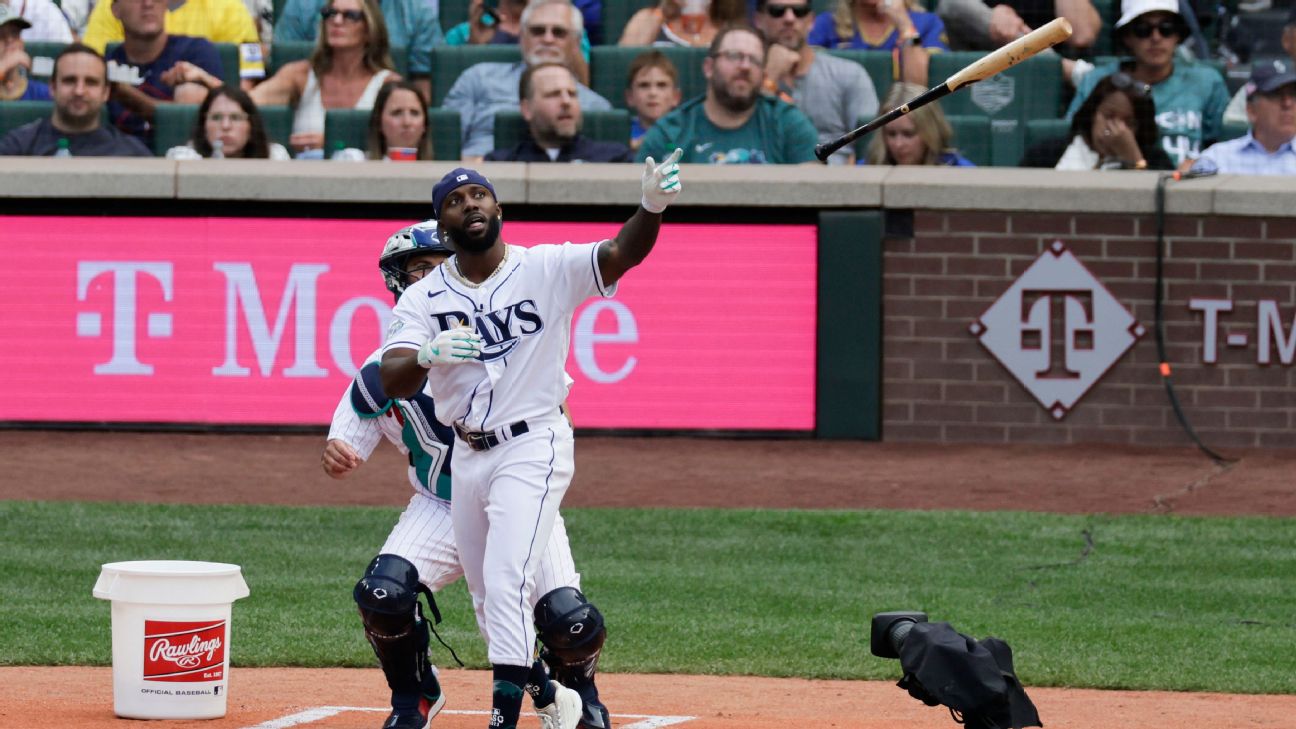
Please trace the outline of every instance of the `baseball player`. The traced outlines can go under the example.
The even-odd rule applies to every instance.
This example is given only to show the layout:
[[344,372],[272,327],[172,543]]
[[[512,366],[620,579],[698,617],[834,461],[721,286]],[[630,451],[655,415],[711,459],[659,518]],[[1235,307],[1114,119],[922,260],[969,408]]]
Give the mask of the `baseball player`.
[[[683,151],[677,150],[658,166],[650,157],[643,172],[641,205],[613,239],[587,244],[540,245],[528,248],[507,245],[501,237],[501,210],[491,181],[473,169],[455,168],[433,188],[433,209],[442,237],[457,254],[408,289],[395,308],[380,368],[383,391],[398,397],[412,397],[427,387],[434,400],[436,419],[455,430],[455,496],[452,502],[452,520],[461,562],[493,669],[491,729],[513,729],[517,724],[525,685],[545,686],[532,677],[531,647],[536,638],[527,606],[535,586],[537,561],[555,526],[559,505],[574,473],[572,428],[559,408],[568,392],[564,376],[573,310],[589,296],[612,296],[618,279],[648,255],[657,239],[662,212],[680,191],[678,160]],[[563,729],[574,727],[577,720],[560,711],[555,718]]]
[[[383,725],[384,729],[413,729],[427,727],[446,702],[428,655],[429,637],[417,593],[425,592],[434,617],[440,619],[432,594],[462,576],[450,519],[452,430],[435,420],[433,400],[423,391],[408,399],[390,400],[382,391],[378,373],[380,352],[375,352],[361,369],[338,404],[321,461],[330,477],[342,479],[368,458],[384,436],[409,457],[408,475],[415,493],[379,553],[353,591],[368,637],[392,690],[392,711]],[[540,653],[566,691],[566,711],[579,716],[582,729],[611,729],[609,714],[599,697],[593,676],[606,632],[598,608],[584,600],[562,520],[559,515],[537,571],[534,613],[543,649]],[[398,302],[406,287],[432,271],[451,254],[440,242],[433,220],[398,230],[386,243],[378,262],[387,286]],[[539,703],[548,698],[551,706],[559,693],[557,685],[549,687],[543,665],[535,665],[534,674],[543,685],[527,687]],[[547,727],[554,725],[541,704],[537,706]]]

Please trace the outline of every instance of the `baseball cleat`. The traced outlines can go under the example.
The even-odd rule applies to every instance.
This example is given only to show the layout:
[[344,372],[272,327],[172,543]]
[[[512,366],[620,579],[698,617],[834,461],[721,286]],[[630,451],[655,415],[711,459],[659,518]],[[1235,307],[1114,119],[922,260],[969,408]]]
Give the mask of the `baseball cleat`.
[[381,729],[428,729],[431,725],[432,719],[439,713],[446,703],[446,696],[441,690],[434,671],[430,681],[425,684],[425,690],[435,689],[435,696],[429,696],[427,692],[421,696],[418,706],[414,709],[393,709]]
[[612,729],[609,711],[599,698],[597,689],[593,681],[587,681],[571,687],[581,695],[583,706],[581,719],[578,725],[578,729]]
[[583,702],[579,693],[556,682],[550,681],[555,690],[555,698],[554,702],[543,708],[536,709],[540,719],[543,729],[576,729],[582,717]]

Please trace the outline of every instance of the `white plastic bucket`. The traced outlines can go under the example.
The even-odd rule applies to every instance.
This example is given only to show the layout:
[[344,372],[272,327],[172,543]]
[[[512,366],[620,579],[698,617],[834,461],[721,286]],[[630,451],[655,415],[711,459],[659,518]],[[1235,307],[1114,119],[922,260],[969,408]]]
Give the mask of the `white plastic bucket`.
[[114,710],[118,717],[141,719],[203,719],[224,717],[227,711],[229,643],[232,601],[250,594],[238,565],[196,561],[158,561],[105,563],[92,593],[97,598],[111,600]]

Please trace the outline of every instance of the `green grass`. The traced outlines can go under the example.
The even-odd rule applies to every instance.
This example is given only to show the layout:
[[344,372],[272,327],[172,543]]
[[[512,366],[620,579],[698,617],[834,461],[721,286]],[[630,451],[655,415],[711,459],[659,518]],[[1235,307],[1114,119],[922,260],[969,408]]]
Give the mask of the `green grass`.
[[[898,678],[898,663],[868,654],[868,620],[875,611],[918,608],[974,637],[999,636],[1013,647],[1019,675],[1026,685],[1296,694],[1296,519],[1079,516],[1008,512],[665,510],[571,510],[565,513],[584,589],[608,617],[610,634],[602,667],[606,671],[736,674],[825,678]],[[398,515],[396,509],[198,506],[0,501],[0,665],[110,664],[109,605],[90,596],[101,563],[137,559],[192,559],[240,563],[252,593],[234,605],[232,656],[237,666],[373,666],[373,658],[361,634],[349,591]],[[472,667],[487,665],[462,582],[441,594],[442,635]],[[448,665],[450,657],[434,643],[436,662]]]

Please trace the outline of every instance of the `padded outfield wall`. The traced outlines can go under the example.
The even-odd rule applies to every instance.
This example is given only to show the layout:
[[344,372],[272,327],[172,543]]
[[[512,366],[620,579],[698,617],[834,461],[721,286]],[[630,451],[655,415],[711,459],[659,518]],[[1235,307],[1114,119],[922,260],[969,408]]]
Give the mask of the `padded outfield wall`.
[[[576,381],[570,401],[581,428],[635,432],[699,431],[935,442],[1094,442],[1187,445],[1163,388],[1156,338],[1155,173],[1062,173],[1028,170],[753,168],[685,167],[683,198],[669,213],[656,251],[611,300],[588,302],[576,314],[568,371]],[[126,424],[132,427],[317,427],[326,423],[348,378],[378,343],[390,302],[374,264],[388,233],[427,214],[431,185],[451,164],[180,162],[161,160],[37,160],[0,158],[0,274],[7,296],[0,346],[7,376],[0,420],[6,423]],[[1296,220],[1289,181],[1222,177],[1170,184],[1166,197],[1163,317],[1167,358],[1183,410],[1205,440],[1217,446],[1296,446]],[[638,169],[631,165],[485,165],[505,207],[507,240],[521,245],[612,236],[638,200]]]

